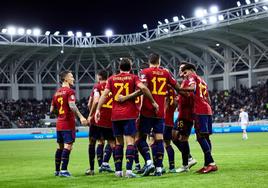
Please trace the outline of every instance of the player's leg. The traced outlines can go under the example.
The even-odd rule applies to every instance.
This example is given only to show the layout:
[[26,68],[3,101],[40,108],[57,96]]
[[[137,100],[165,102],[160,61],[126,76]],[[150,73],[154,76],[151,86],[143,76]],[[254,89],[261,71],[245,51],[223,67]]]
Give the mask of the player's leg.
[[57,138],[58,148],[56,149],[55,156],[55,176],[59,176],[61,164],[61,159],[62,153],[64,146],[63,138],[61,132],[62,131],[57,131]]
[[154,134],[152,129],[148,138],[148,145],[150,146],[152,155],[153,163],[155,165],[156,165],[157,153],[157,146],[155,142],[155,138],[154,140],[155,135]]
[[124,124],[124,134],[127,146],[126,151],[126,177],[129,178],[134,178],[137,176],[132,172],[132,168],[135,155],[135,136],[137,131],[136,128],[136,124],[135,120],[126,120]]
[[123,177],[122,165],[123,157],[124,139],[123,135],[124,133],[124,129],[121,121],[113,121],[112,123],[113,133],[116,141],[115,144],[114,154],[115,172],[115,176],[119,177]]
[[171,144],[172,134],[172,127],[165,126],[167,127],[165,127],[164,136],[164,143],[166,151],[168,156],[169,166],[169,171],[170,173],[174,173],[176,172],[175,167],[174,157],[175,155],[174,150]]
[[146,164],[144,170],[143,176],[147,176],[154,171],[155,168],[151,159],[150,153],[149,146],[147,143],[146,138],[147,140],[147,135],[149,135],[152,127],[153,122],[152,122],[151,118],[143,117],[145,116],[140,116],[140,120],[139,133],[140,138],[137,145],[139,149],[140,150],[142,155],[146,162]]
[[102,133],[100,129],[102,128],[98,127],[99,137],[97,141],[98,142],[96,150],[97,159],[99,168],[99,172],[100,172],[100,168],[103,161],[104,148],[105,142],[104,137],[103,139]]
[[68,172],[68,169],[69,159],[73,144],[75,141],[75,130],[71,130],[73,131],[63,131],[64,148],[62,152],[62,158],[61,156],[62,162],[61,170],[60,172],[60,176],[64,177],[68,177],[72,175]]
[[88,153],[89,165],[89,169],[86,170],[85,174],[88,175],[94,175],[94,171],[95,155],[95,147],[98,133],[97,132],[97,127],[95,125],[91,125],[89,129],[89,138]]
[[[139,174],[142,173],[143,173],[140,163],[139,156],[139,149],[137,145],[139,138],[139,132],[138,130],[135,136],[135,146],[134,144],[135,150],[135,154],[134,158],[135,164],[135,173]],[[136,125],[137,131],[138,129]]]
[[197,171],[199,173],[208,173],[213,171],[217,171],[218,168],[217,167],[211,154],[211,142],[209,138],[209,135],[212,134],[212,117],[207,115],[199,115],[197,116],[196,117],[196,130],[197,140],[201,147],[204,154],[204,167]]
[[242,139],[244,140],[248,139],[247,133],[246,130],[246,125],[244,124],[241,125],[242,133]]
[[165,127],[164,123],[164,119],[156,119],[155,117],[154,122],[153,129],[155,136],[155,142],[157,146],[157,152],[156,167],[155,176],[161,176],[162,174],[163,161],[164,153],[164,148],[163,135]]
[[101,128],[102,132],[102,134],[105,141],[106,139],[108,143],[106,145],[104,153],[103,160],[100,170],[103,171],[110,172],[114,172],[111,168],[109,164],[109,161],[112,154],[112,149],[116,148],[115,147],[115,139],[113,135],[112,129],[110,128]]
[[182,119],[179,122],[178,129],[179,133],[178,144],[179,145],[182,156],[182,167],[178,169],[177,168],[177,172],[188,172],[190,168],[196,164],[197,163],[195,159],[193,159],[190,153],[189,138],[193,125],[193,121],[189,121]]

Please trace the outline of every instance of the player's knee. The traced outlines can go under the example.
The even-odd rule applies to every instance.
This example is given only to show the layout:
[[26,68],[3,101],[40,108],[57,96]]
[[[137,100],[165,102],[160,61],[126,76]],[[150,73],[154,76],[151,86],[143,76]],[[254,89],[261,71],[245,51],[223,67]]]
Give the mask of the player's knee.
[[197,136],[197,140],[204,138],[207,138],[205,139],[209,138],[209,134],[207,133],[197,133],[196,136]]
[[171,142],[170,140],[164,140],[165,147],[166,147],[170,146]]
[[105,140],[103,139],[99,139],[98,142],[98,144],[103,145],[105,144]]
[[91,145],[95,145],[96,144],[96,140],[94,138],[90,138],[89,141],[90,146]]
[[70,151],[72,150],[72,144],[64,144],[64,149],[66,149]]
[[117,136],[116,139],[116,145],[124,145],[124,140],[123,136]]
[[155,140],[163,140],[163,134],[155,134]]
[[184,135],[181,135],[179,140],[182,142],[184,142],[188,141],[189,137]]
[[59,144],[58,147],[58,149],[63,150],[64,148],[64,144]]

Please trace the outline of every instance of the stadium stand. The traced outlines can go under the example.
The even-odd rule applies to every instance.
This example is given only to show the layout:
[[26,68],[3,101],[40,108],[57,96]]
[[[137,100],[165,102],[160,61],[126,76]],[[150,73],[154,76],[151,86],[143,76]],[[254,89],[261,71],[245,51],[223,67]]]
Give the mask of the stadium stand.
[[268,80],[266,83],[252,87],[251,89],[246,88],[241,85],[239,92],[234,88],[229,91],[215,91],[211,92],[211,99],[214,112],[214,122],[234,122],[238,120],[239,110],[241,107],[245,107],[246,110],[249,114],[249,121],[255,121],[264,119],[268,119]]
[[[236,122],[238,118],[239,110],[241,107],[245,107],[246,111],[249,113],[250,121],[254,121],[268,119],[268,82],[260,84],[249,89],[241,85],[239,90],[234,89],[221,91],[211,91],[211,100],[213,108],[214,113],[213,118],[214,118],[213,122],[217,123],[232,122]],[[28,100],[23,99],[23,100],[14,101],[4,100],[0,101],[0,109],[3,114],[0,113],[0,118],[1,122],[0,127],[3,128],[12,128],[12,121],[19,128],[50,127],[56,126],[55,124],[45,125],[44,121],[40,121],[48,116],[51,100],[47,99],[39,101],[34,99]],[[88,116],[87,100],[88,99],[84,98],[78,101],[77,105],[82,114],[86,117]],[[51,114],[50,118],[54,119],[55,115]],[[7,115],[7,118],[3,117]]]
[[[1,122],[0,127],[3,128],[12,128],[12,122],[15,123],[16,127],[21,128],[45,127],[44,121],[40,121],[41,119],[45,119],[48,114],[51,102],[51,100],[49,99],[42,100],[40,101],[33,99],[29,100],[24,99],[16,101],[10,100],[4,100],[0,101],[0,105],[1,107],[0,109],[3,114],[0,113],[0,118]],[[87,117],[88,113],[87,106],[87,100],[84,98],[79,101],[77,106],[80,110],[81,108],[81,113]],[[51,114],[50,118],[54,119],[55,115]],[[7,116],[10,121],[6,120],[8,119],[3,116]],[[54,123],[53,125],[50,126],[54,126]]]

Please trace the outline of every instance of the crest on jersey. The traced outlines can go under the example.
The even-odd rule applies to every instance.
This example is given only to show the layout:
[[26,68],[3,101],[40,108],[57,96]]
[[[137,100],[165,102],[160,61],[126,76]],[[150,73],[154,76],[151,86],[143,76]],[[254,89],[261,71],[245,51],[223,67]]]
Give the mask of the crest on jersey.
[[73,100],[75,99],[75,96],[73,95],[72,94],[70,98]]

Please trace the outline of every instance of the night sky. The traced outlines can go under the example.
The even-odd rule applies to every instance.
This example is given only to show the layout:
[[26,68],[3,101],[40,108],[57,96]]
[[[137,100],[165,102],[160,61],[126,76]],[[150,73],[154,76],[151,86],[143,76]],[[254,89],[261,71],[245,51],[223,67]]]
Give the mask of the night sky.
[[[86,32],[90,32],[94,35],[102,35],[107,28],[113,29],[116,34],[132,33],[144,30],[141,26],[145,23],[148,25],[149,29],[156,28],[158,20],[164,22],[165,17],[172,21],[172,16],[178,16],[193,17],[195,8],[200,7],[208,9],[210,5],[218,5],[220,10],[231,8],[236,6],[236,0],[153,0],[112,0],[85,0],[47,1],[37,0],[33,1],[27,0],[18,0],[16,1],[9,0],[5,1],[1,1],[0,12],[0,28],[5,28],[9,25],[19,26],[31,29],[35,27],[41,28],[43,33],[47,30],[54,32],[58,30],[62,33],[66,34],[70,29],[74,32],[79,31]],[[241,4],[245,4],[243,0]]]

